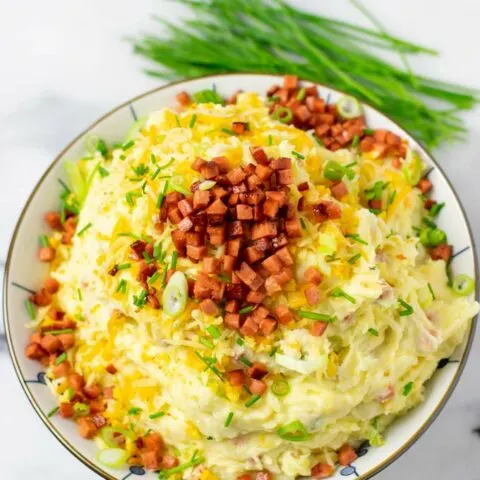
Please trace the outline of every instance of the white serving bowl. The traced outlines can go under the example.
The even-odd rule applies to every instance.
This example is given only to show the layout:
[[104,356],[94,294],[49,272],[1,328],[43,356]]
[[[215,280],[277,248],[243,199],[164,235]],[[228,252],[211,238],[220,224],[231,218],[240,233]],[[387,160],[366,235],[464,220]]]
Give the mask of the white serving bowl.
[[[113,471],[95,461],[97,450],[95,443],[80,438],[74,423],[55,416],[48,418],[47,413],[56,405],[56,400],[45,383],[41,365],[26,358],[23,353],[30,332],[24,327],[29,319],[23,304],[29,294],[25,289],[35,291],[42,283],[48,267],[37,261],[37,237],[47,231],[42,218],[45,211],[58,208],[59,180],[64,177],[63,160],[78,159],[84,154],[86,136],[102,137],[110,144],[121,141],[129,130],[135,120],[163,107],[175,105],[175,94],[183,90],[190,93],[214,86],[226,98],[239,89],[264,93],[273,83],[281,83],[282,79],[276,76],[252,74],[227,74],[196,79],[167,85],[141,95],[121,105],[102,117],[76,138],[61,152],[41,178],[27,201],[16,226],[9,250],[4,279],[4,322],[11,357],[20,382],[33,407],[47,427],[68,450],[86,465],[106,479],[132,479],[141,474],[147,479],[156,479],[157,475],[137,466]],[[359,458],[351,465],[339,469],[334,478],[370,478],[390,464],[415,443],[441,411],[456,386],[465,365],[475,330],[475,319],[464,341],[451,358],[440,362],[438,370],[428,385],[425,402],[394,423],[387,431],[385,445],[376,448],[364,447],[359,450]],[[454,273],[464,273],[477,278],[477,264],[472,236],[464,211],[452,186],[432,157],[423,147],[393,121],[366,104],[364,109],[369,127],[388,129],[408,140],[432,169],[429,176],[435,187],[435,199],[446,203],[439,220],[439,226],[447,232],[450,243],[454,245],[454,255],[450,266]],[[335,102],[343,93],[324,86],[318,85],[322,97]]]

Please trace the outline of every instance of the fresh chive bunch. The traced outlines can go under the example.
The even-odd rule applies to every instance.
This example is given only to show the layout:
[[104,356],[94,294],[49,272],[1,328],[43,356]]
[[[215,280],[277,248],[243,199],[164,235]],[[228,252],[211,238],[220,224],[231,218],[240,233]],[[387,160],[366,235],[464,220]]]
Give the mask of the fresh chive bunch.
[[[192,9],[194,18],[175,25],[154,17],[166,27],[164,36],[145,35],[135,41],[135,52],[160,65],[159,69],[147,70],[148,74],[166,79],[194,77],[231,72],[249,72],[277,74],[295,74],[304,79],[326,84],[345,91],[371,104],[393,118],[429,147],[435,147],[444,142],[462,140],[466,130],[458,111],[471,109],[478,101],[476,90],[413,74],[408,64],[406,56],[419,54],[438,55],[435,51],[389,35],[378,22],[357,0],[351,0],[374,24],[375,30],[305,12],[289,5],[282,0],[179,0]],[[399,54],[404,68],[399,68],[375,55],[375,49],[389,50]]]

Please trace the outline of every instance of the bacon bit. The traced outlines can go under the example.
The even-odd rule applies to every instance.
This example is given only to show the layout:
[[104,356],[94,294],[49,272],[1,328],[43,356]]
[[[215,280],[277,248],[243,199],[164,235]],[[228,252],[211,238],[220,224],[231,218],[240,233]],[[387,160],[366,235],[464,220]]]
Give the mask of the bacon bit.
[[143,464],[147,469],[158,470],[161,466],[162,461],[160,456],[158,452],[154,450],[144,450],[139,453]]
[[176,467],[179,463],[179,461],[175,456],[171,455],[164,455],[162,458],[162,468],[164,469],[168,469]]
[[40,261],[45,262],[50,262],[54,260],[56,252],[54,248],[52,247],[41,247],[38,252],[38,256]]
[[393,157],[392,160],[392,167],[396,169],[400,169],[402,165],[402,159],[399,157]]
[[285,75],[284,78],[284,88],[288,90],[294,89],[298,88],[299,81],[297,76],[293,75]]
[[66,351],[73,347],[75,343],[75,337],[73,334],[65,333],[57,336],[62,345],[63,350]]
[[74,417],[75,412],[74,411],[73,404],[64,402],[65,403],[60,403],[59,408],[60,406],[59,412],[61,417],[64,418],[70,418]]
[[187,237],[185,233],[180,231],[181,230],[174,230],[171,235],[172,236],[172,240],[179,255],[179,256],[184,257],[186,253],[186,251]]
[[233,122],[232,125],[232,131],[238,135],[244,134],[248,129],[248,124],[245,122]]
[[114,386],[108,386],[106,387],[105,387],[103,392],[105,400],[106,399],[112,399],[114,398],[113,394]]
[[281,292],[282,288],[280,284],[274,276],[272,276],[265,279],[265,288],[268,296],[269,295],[270,296],[275,294]]
[[252,336],[256,335],[259,329],[259,326],[255,320],[252,316],[249,316],[245,321],[243,325],[241,326],[240,331],[244,336]]
[[193,209],[191,204],[189,200],[185,199],[182,199],[177,205],[181,213],[184,217],[186,217],[192,213],[193,213]]
[[334,471],[334,466],[324,463],[317,463],[311,470],[311,476],[314,478],[319,479],[331,477]]
[[198,172],[201,172],[202,167],[204,167],[205,166],[207,162],[203,159],[199,157],[197,157],[194,161],[191,166],[192,169]]
[[305,278],[306,282],[316,284],[314,285],[319,285],[323,280],[323,276],[317,268],[313,267],[308,267],[306,271],[305,272]]
[[247,303],[259,304],[264,300],[266,296],[265,293],[263,293],[259,291],[250,291],[247,296],[246,299]]
[[290,219],[285,222],[285,227],[288,237],[296,238],[302,236],[302,228],[300,222],[298,218],[292,218],[294,219]]
[[255,480],[273,480],[273,476],[270,472],[266,471],[260,471],[262,472],[257,472],[255,475]]
[[101,389],[99,385],[95,383],[92,384],[88,386],[85,386],[83,390],[85,394],[88,398],[93,399],[97,398],[101,393]]
[[293,314],[290,310],[286,305],[281,305],[275,308],[275,315],[277,318],[279,323],[284,325],[289,323],[289,322],[293,320]]
[[326,329],[329,323],[320,321],[315,321],[311,326],[311,335],[317,337],[322,336]]
[[342,199],[342,198],[348,194],[348,190],[344,182],[340,181],[332,185],[330,188],[331,191],[333,196],[338,200]]
[[341,218],[341,207],[337,203],[329,201],[322,201],[312,206],[312,210],[315,217],[318,222],[323,222],[329,219],[337,219]]
[[210,299],[204,299],[199,305],[200,310],[204,313],[211,316],[216,316],[218,315],[220,311],[216,304]]
[[132,249],[135,259],[139,260],[143,259],[143,254],[145,251],[147,243],[141,240],[137,240],[131,244],[130,247]]
[[253,378],[249,380],[249,388],[253,395],[263,395],[267,389],[267,385],[261,380],[258,380]]
[[253,225],[251,234],[252,240],[256,240],[265,237],[275,237],[277,234],[277,228],[276,224],[270,221],[267,221],[259,223]]
[[190,96],[186,91],[182,91],[178,93],[177,92],[176,98],[178,102],[181,106],[188,106],[190,102],[191,101]]
[[252,366],[247,369],[248,374],[251,378],[255,379],[260,380],[265,376],[268,374],[268,369],[266,365],[259,362],[254,362]]
[[246,380],[245,374],[243,370],[241,369],[236,369],[238,370],[233,370],[229,372],[227,372],[227,376],[228,380],[232,385],[237,386],[244,385]]
[[320,298],[320,294],[316,285],[314,284],[307,284],[307,285],[304,290],[304,294],[307,301],[309,305],[315,305],[319,302]]
[[187,255],[190,259],[194,261],[198,261],[207,256],[208,252],[208,251],[206,246],[196,247],[198,246],[187,245],[186,251]]
[[264,281],[262,277],[255,272],[246,262],[242,262],[239,270],[235,271],[236,275],[250,288],[255,291],[259,289],[263,285]]
[[92,417],[92,420],[93,422],[97,428],[98,429],[100,429],[107,425],[107,421],[105,417],[97,414]]
[[416,186],[424,195],[428,193],[432,190],[433,186],[433,184],[430,180],[426,178],[422,178],[418,183]]
[[273,172],[273,171],[270,167],[262,164],[258,164],[255,170],[255,174],[263,181],[267,181],[271,176]]
[[61,222],[61,218],[59,213],[54,211],[50,211],[46,213],[45,212],[44,219],[45,222],[51,229],[56,230],[62,230],[63,227]]
[[52,300],[52,296],[45,288],[41,288],[38,292],[31,296],[31,301],[36,305],[41,307],[46,306],[50,304]]
[[63,349],[62,344],[58,337],[53,335],[48,334],[44,336],[43,336],[40,342],[40,346],[46,351],[49,353],[55,353],[62,350]]
[[358,458],[358,456],[352,447],[348,444],[344,444],[340,449],[338,452],[338,458],[339,462],[342,466],[346,466],[350,464]]
[[97,428],[94,423],[90,417],[79,417],[77,421],[80,436],[84,438],[89,439],[93,438],[96,434],[97,432]]
[[212,257],[207,257],[203,259],[203,267],[202,271],[205,273],[210,274],[215,274],[220,272],[220,259],[219,259]]
[[382,208],[382,200],[380,199],[373,199],[368,202],[369,208],[377,210],[381,210]]
[[224,317],[224,322],[227,327],[233,329],[239,329],[240,327],[240,315],[233,313],[227,313]]
[[236,480],[252,480],[252,476],[249,474],[244,474],[240,476],[238,476]]
[[39,360],[47,354],[47,352],[37,343],[29,343],[25,349],[24,353],[26,357],[32,360]]
[[150,432],[149,434],[144,437],[143,438],[144,444],[147,449],[155,450],[156,451],[162,451],[164,448],[164,443],[162,437],[156,432]]
[[263,148],[259,147],[255,147],[251,148],[251,153],[257,164],[262,165],[268,165],[269,161],[267,156]]
[[251,206],[245,205],[237,205],[236,209],[237,219],[240,220],[252,220],[253,218],[253,210]]
[[68,383],[71,388],[77,393],[82,391],[85,385],[85,381],[83,376],[77,373],[73,373],[68,376]]
[[113,364],[109,364],[106,368],[106,370],[108,373],[113,375],[113,374],[117,373],[118,370],[117,369]]
[[453,249],[451,245],[443,244],[429,250],[430,255],[433,260],[443,260],[446,262],[449,260],[452,255],[453,251]]

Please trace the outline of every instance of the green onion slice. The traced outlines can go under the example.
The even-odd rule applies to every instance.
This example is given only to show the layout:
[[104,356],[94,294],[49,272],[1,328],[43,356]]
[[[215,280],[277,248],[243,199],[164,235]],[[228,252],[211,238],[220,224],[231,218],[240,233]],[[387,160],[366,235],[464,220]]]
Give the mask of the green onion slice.
[[458,274],[454,279],[452,284],[452,288],[455,293],[461,296],[467,296],[471,294],[475,289],[475,280],[471,277],[465,274]]
[[271,388],[272,393],[277,396],[286,396],[290,391],[291,390],[289,385],[287,381],[283,379],[277,379],[272,383]]
[[297,420],[281,427],[277,431],[277,435],[281,438],[288,441],[305,441],[309,439],[309,434],[304,424],[301,421]]
[[135,434],[131,431],[120,427],[116,428],[107,426],[101,429],[101,437],[106,444],[110,447],[114,448],[119,446],[117,439],[119,435],[120,435],[131,440],[135,440]]
[[229,412],[229,413],[225,421],[224,425],[225,427],[229,427],[231,424],[233,420],[234,414],[233,412]]
[[333,160],[329,160],[326,164],[324,168],[324,172],[323,173],[325,178],[329,180],[336,181],[341,180],[345,173],[345,168],[338,162]]
[[293,118],[293,114],[290,108],[286,107],[280,107],[275,110],[275,111],[272,116],[272,118],[279,121],[283,123],[289,123],[292,119]]
[[345,95],[338,100],[336,105],[338,113],[344,118],[349,119],[357,117],[361,115],[362,111],[361,106],[358,100],[354,97]]
[[96,456],[97,460],[104,465],[111,468],[121,468],[126,462],[130,454],[126,450],[119,448],[108,448],[99,451]]
[[221,334],[221,332],[219,328],[218,327],[214,325],[211,325],[206,328],[206,329],[209,334],[215,339],[216,339],[220,338]]
[[174,317],[178,316],[185,310],[188,296],[188,283],[185,274],[178,271],[173,274],[164,291],[162,299],[163,307],[164,312],[168,315]]

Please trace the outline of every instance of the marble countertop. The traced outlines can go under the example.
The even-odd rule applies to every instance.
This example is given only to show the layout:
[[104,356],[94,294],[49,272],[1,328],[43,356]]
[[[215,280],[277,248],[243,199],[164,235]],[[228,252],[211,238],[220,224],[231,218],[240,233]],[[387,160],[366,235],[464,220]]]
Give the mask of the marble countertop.
[[[85,0],[78,2],[55,0],[3,0],[0,4],[0,57],[2,61],[0,80],[0,165],[5,175],[0,176],[0,263],[3,268],[11,233],[25,200],[40,176],[58,152],[79,132],[101,115],[123,101],[160,84],[142,73],[143,62],[131,54],[131,46],[125,38],[147,29],[160,28],[149,20],[152,12],[174,21],[185,12],[181,5],[163,0],[139,0],[132,2],[113,0]],[[380,0],[364,0],[392,32],[441,50],[441,60],[421,57],[411,63],[415,70],[424,74],[480,87],[480,65],[478,58],[480,4],[475,0],[458,0],[454,3],[435,0],[388,2]],[[477,366],[480,362],[480,345],[477,341],[459,385],[440,417],[415,446],[392,466],[376,477],[380,480],[422,479],[426,478],[480,480],[480,432],[474,433],[480,422],[480,393]],[[98,477],[67,452],[46,429],[29,405],[14,374],[4,342],[0,340],[0,375],[3,392],[0,413],[0,477],[4,480],[23,480],[27,478],[47,478],[51,480],[92,480]],[[480,242],[480,211],[478,207],[478,189],[474,180],[480,178],[480,109],[465,116],[471,133],[465,143],[442,148],[435,153],[460,195],[472,224],[475,238]],[[326,14],[362,22],[360,14],[345,0],[297,0],[292,3]]]

